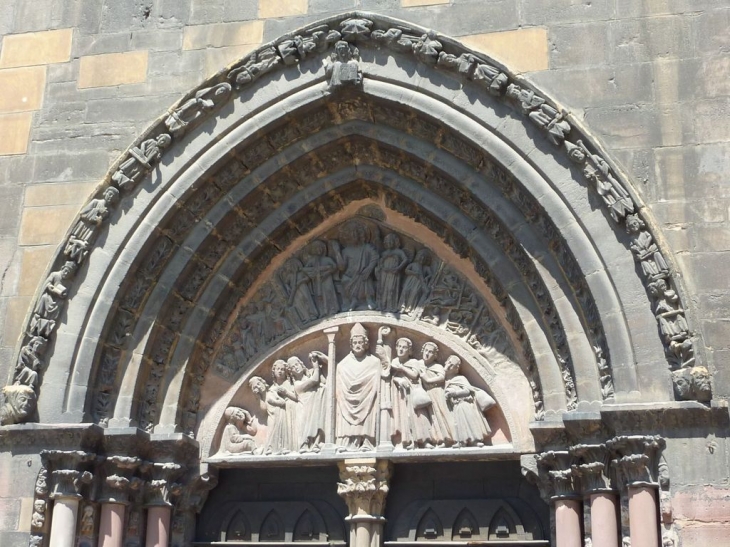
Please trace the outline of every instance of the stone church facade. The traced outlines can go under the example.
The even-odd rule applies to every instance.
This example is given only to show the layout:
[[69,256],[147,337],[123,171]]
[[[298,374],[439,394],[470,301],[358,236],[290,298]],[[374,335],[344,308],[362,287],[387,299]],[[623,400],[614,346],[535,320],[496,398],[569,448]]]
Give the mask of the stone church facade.
[[6,375],[0,410],[0,546],[348,545],[352,547],[485,546],[632,547],[730,545],[728,315],[729,105],[728,2],[465,0],[43,1],[12,0],[0,6],[0,167],[2,171],[0,367]]

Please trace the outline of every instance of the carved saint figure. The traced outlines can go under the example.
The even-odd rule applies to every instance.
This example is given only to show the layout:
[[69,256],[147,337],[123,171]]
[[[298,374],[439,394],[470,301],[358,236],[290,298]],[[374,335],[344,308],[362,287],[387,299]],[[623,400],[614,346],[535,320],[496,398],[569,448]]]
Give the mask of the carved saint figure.
[[432,274],[431,270],[428,264],[429,260],[429,252],[425,249],[420,249],[416,254],[413,262],[406,267],[405,272],[405,279],[403,285],[400,301],[400,310],[404,313],[411,313],[418,307],[428,294],[429,286]]
[[355,310],[364,305],[369,309],[375,309],[375,290],[373,276],[374,270],[378,263],[379,255],[373,245],[365,241],[365,228],[360,222],[350,221],[340,228],[339,233],[340,242],[345,246],[341,251],[337,242],[332,242],[338,268],[341,273],[343,298],[343,307],[348,310]]
[[300,260],[296,258],[291,258],[284,263],[279,275],[288,297],[288,306],[294,310],[299,318],[303,323],[307,323],[317,317],[317,309],[313,300],[310,279],[303,270],[303,266]]
[[254,438],[257,432],[257,428],[250,413],[246,410],[238,407],[227,407],[224,414],[227,424],[224,429],[221,444],[221,450],[230,454],[253,453],[256,448],[256,444]]
[[421,381],[432,402],[432,423],[431,438],[440,446],[451,446],[454,441],[454,428],[451,413],[446,400],[445,391],[445,384],[446,378],[444,366],[437,362],[438,346],[432,342],[426,342],[422,347],[422,358],[420,362],[421,370]]
[[31,387],[24,385],[10,385],[3,388],[4,402],[0,409],[0,425],[8,425],[20,423],[26,420],[35,409],[37,397],[35,392]]
[[315,300],[319,313],[320,317],[325,317],[336,314],[340,310],[333,277],[337,270],[337,265],[334,260],[326,255],[327,247],[323,241],[319,240],[315,240],[309,245],[308,252],[308,257],[303,269],[311,281]]
[[324,427],[326,412],[326,401],[323,375],[320,367],[328,362],[328,357],[322,353],[316,350],[308,355],[313,369],[309,372],[300,358],[294,356],[287,359],[287,369],[292,379],[294,388],[300,404],[297,408],[297,421],[296,425],[298,449],[302,452],[318,452],[324,440]]
[[253,391],[262,398],[267,414],[268,436],[263,450],[264,454],[286,454],[292,451],[296,444],[295,405],[297,401],[297,397],[287,374],[286,361],[279,359],[272,366],[272,384],[265,389],[261,388],[267,384],[260,377],[251,378],[250,384]]
[[199,90],[192,98],[187,101],[179,108],[171,112],[165,122],[166,126],[173,136],[178,136],[183,134],[190,124],[194,122],[203,116],[208,112],[214,109],[216,105],[222,103],[231,92],[231,85],[227,83],[221,83],[215,86]]
[[400,291],[401,271],[406,265],[408,259],[405,253],[400,247],[400,238],[394,233],[389,233],[384,239],[385,250],[381,253],[380,260],[375,272],[378,279],[377,302],[379,311],[392,312],[398,311],[399,307],[398,299]]
[[336,443],[347,450],[371,450],[374,446],[377,420],[379,412],[377,406],[379,386],[382,377],[387,377],[387,365],[368,351],[369,340],[366,329],[359,322],[353,326],[350,335],[351,352],[337,364],[335,393],[337,410],[336,415]]
[[485,392],[471,385],[467,378],[459,374],[461,362],[459,357],[452,355],[445,361],[445,373],[446,377],[445,390],[446,397],[453,414],[454,428],[454,441],[457,446],[483,446],[491,434],[491,430],[483,412],[497,403]]
[[335,51],[326,62],[326,75],[330,77],[330,87],[335,88],[339,88],[346,84],[355,85],[359,84],[362,80],[361,72],[357,60],[359,57],[359,50],[345,41],[338,41],[335,45]]
[[391,375],[394,388],[393,393],[393,420],[394,424],[392,435],[394,443],[399,438],[403,448],[428,448],[432,447],[430,436],[431,429],[430,412],[431,400],[421,385],[420,376],[419,362],[412,358],[412,341],[407,338],[401,338],[396,341],[396,356],[391,363]]
[[80,262],[85,258],[88,253],[88,248],[94,237],[95,229],[108,217],[110,208],[115,205],[119,197],[119,190],[111,186],[105,189],[101,198],[91,200],[81,211],[79,219],[73,229],[71,235],[64,251],[64,254],[76,262]]
[[35,389],[38,385],[39,375],[39,371],[43,364],[39,357],[44,353],[47,341],[46,339],[40,336],[33,336],[26,345],[21,348],[16,367],[14,383],[20,385],[25,385]]

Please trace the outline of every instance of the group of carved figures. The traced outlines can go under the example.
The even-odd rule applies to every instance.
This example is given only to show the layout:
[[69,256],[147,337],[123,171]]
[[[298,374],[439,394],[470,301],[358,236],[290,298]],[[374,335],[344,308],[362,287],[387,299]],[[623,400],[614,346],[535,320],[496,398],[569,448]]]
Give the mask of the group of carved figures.
[[271,371],[271,384],[258,375],[250,379],[249,386],[259,399],[262,411],[266,412],[266,440],[262,446],[257,445],[258,421],[250,411],[231,406],[225,410],[226,423],[221,443],[221,451],[229,453],[282,454],[293,452],[319,452],[324,443],[333,443],[340,451],[373,450],[378,439],[391,442],[405,449],[444,447],[480,447],[489,441],[492,432],[484,413],[496,404],[494,399],[485,391],[472,385],[460,372],[461,360],[457,355],[450,355],[442,365],[438,361],[439,347],[430,340],[421,345],[421,359],[414,358],[412,340],[403,336],[397,340],[394,348],[385,345],[383,338],[389,328],[381,326],[375,354],[369,352],[369,338],[365,327],[357,323],[350,332],[350,351],[335,367],[334,402],[327,399],[325,368],[331,369],[330,358],[322,352],[313,351],[308,354],[309,366],[296,356],[274,361]]

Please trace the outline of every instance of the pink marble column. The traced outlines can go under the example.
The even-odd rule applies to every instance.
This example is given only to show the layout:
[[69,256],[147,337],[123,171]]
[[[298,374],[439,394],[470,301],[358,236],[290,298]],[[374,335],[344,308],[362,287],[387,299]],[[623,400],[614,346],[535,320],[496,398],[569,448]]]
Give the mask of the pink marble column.
[[630,535],[632,547],[659,547],[659,534],[658,509],[656,488],[650,485],[643,485],[637,484],[628,486],[629,505]]
[[103,503],[101,507],[100,527],[99,534],[98,547],[122,547],[123,543],[125,509],[125,505],[118,503]]
[[556,535],[556,543],[557,547],[582,547],[581,518],[581,504],[580,500],[570,499],[558,499],[554,501],[555,511]]
[[51,518],[51,527],[49,544],[54,547],[75,547],[75,542],[77,518],[79,506],[79,496],[68,497],[64,496],[57,496],[54,500]]
[[618,506],[617,498],[615,494],[606,492],[591,494],[590,498],[591,528],[592,547],[619,547],[618,520],[617,514]]
[[167,506],[149,506],[147,516],[147,527],[145,547],[168,547],[171,515],[171,507]]

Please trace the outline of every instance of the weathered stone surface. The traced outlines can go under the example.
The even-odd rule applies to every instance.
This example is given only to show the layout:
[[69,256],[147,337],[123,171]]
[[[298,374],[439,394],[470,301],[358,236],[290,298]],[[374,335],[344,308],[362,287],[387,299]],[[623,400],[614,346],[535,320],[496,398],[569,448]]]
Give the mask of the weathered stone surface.
[[518,30],[484,34],[462,36],[461,40],[468,46],[493,57],[517,72],[526,72],[544,70],[548,68],[548,41],[547,28],[531,28]]
[[0,115],[0,155],[13,155],[26,153],[28,146],[32,121],[32,113],[28,112],[20,112]]
[[258,13],[260,18],[283,17],[307,14],[307,0],[259,0],[259,11]]
[[74,204],[61,206],[36,208],[28,208],[24,209],[19,236],[19,244],[26,245],[58,244],[67,230],[78,209]]
[[22,258],[20,274],[18,285],[17,294],[23,296],[30,296],[34,294],[40,282],[44,277],[48,265],[56,249],[54,245],[46,245],[44,246],[35,246],[22,248]]
[[0,88],[3,92],[0,96],[0,113],[15,112],[22,112],[36,110],[41,107],[46,80],[46,67],[42,66],[35,67],[6,69],[0,70]]
[[183,38],[183,50],[199,49],[211,47],[220,47],[253,44],[257,44],[262,41],[263,29],[263,21],[253,21],[242,23],[230,23],[185,27]]
[[6,68],[67,62],[70,58],[73,29],[62,29],[58,30],[5,36],[2,43],[3,47],[0,56],[0,68]]
[[582,67],[587,66],[599,66],[608,64],[611,54],[609,44],[609,33],[604,23],[600,22],[580,23],[551,27],[549,34],[549,49],[550,65],[553,69]]

